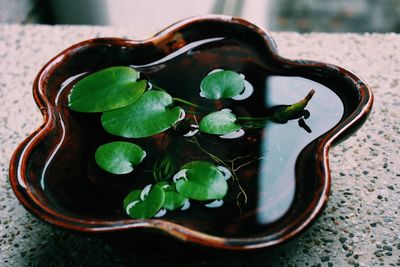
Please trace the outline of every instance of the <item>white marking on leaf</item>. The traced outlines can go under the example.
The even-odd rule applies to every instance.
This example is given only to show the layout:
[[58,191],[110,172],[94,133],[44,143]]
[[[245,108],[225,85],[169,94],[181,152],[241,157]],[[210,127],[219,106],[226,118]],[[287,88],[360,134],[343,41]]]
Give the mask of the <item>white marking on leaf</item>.
[[224,69],[215,69],[211,71],[206,75],[208,76],[214,73],[221,72],[219,71],[224,71]]
[[148,86],[147,90],[151,90],[153,87],[152,83],[149,81],[147,83],[149,87]]
[[186,175],[186,171],[187,173],[188,169],[183,169],[181,170],[173,176],[173,182],[176,183],[179,179],[183,178],[183,179],[187,180]]
[[186,114],[185,110],[181,109],[181,112],[179,117],[178,120],[179,121],[183,120],[186,116]]
[[183,205],[183,206],[179,209],[183,211],[189,209],[190,207],[190,201],[187,199]]
[[166,184],[162,186],[162,189],[166,189],[170,187],[170,185],[168,184]]
[[217,166],[217,169],[221,171],[223,175],[225,180],[227,180],[231,178],[232,176],[232,175],[230,171],[227,167],[223,166]]
[[136,205],[136,204],[140,202],[139,200],[137,200],[130,202],[127,206],[125,211],[126,211],[127,214],[129,214],[130,209]]
[[186,137],[191,137],[195,135],[199,132],[199,129],[193,129],[195,130],[191,130],[187,133],[182,136]]
[[140,161],[142,161],[147,155],[146,151],[143,150],[143,155]]
[[217,200],[219,199],[215,200],[212,202],[205,204],[205,207],[210,208],[217,208],[222,206],[224,202],[223,200]]
[[233,100],[237,100],[237,101],[246,99],[250,97],[253,93],[254,91],[254,87],[246,80],[244,80],[244,89],[242,93],[236,96],[232,97]]
[[159,218],[164,216],[167,212],[166,209],[160,209],[154,216],[155,218]]
[[238,129],[240,130],[223,135],[219,136],[220,138],[225,139],[233,139],[242,137],[245,133],[246,132],[242,129]]
[[141,190],[140,198],[143,202],[146,196],[147,197],[151,189],[152,185],[153,184],[150,184],[143,188],[142,192]]

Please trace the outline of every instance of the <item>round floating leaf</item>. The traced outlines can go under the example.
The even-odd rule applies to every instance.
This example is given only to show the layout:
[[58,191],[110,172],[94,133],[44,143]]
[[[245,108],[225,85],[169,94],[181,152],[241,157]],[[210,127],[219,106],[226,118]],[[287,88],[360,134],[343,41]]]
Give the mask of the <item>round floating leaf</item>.
[[147,195],[146,194],[142,200],[141,195],[143,195],[142,190],[135,190],[130,193],[125,197],[124,202],[124,208],[127,214],[131,217],[137,219],[145,219],[153,217],[162,207],[164,203],[165,197],[165,193],[162,187],[158,183],[157,185],[152,186]]
[[235,123],[236,121],[236,116],[229,110],[222,110],[215,112],[211,113],[202,118],[199,124],[199,128],[201,132],[218,135],[222,135],[234,132],[240,130],[241,126]]
[[138,100],[145,90],[147,82],[144,80],[136,81],[139,77],[139,73],[133,68],[122,66],[107,68],[89,75],[75,84],[68,98],[69,102],[68,104],[71,109],[80,112],[101,112],[116,109],[130,104]]
[[177,192],[185,197],[201,201],[217,199],[222,199],[226,195],[228,187],[226,182],[223,177],[222,173],[214,166],[200,164],[187,169],[184,176],[176,181],[176,188]]
[[225,70],[222,71],[214,72],[206,76],[202,81],[200,87],[201,91],[200,95],[209,99],[213,99],[230,98],[237,96],[244,90],[244,76],[233,71]]
[[143,94],[141,98],[134,103],[125,107],[103,113],[101,120],[104,128],[108,132],[115,135],[131,138],[139,138],[151,136],[162,132],[168,129],[180,120],[184,114],[184,110],[178,107],[169,108],[168,106],[172,104],[172,97],[167,93],[160,91],[148,91]]
[[139,146],[132,143],[126,142],[112,142],[100,146],[95,153],[95,160],[98,165],[104,170],[114,174],[125,174],[130,172],[133,170],[133,166],[138,165],[142,161],[146,154]]
[[165,192],[165,200],[163,205],[163,209],[164,208],[171,211],[182,207],[188,200],[188,199],[177,192],[175,186],[174,186],[167,184],[163,187]]

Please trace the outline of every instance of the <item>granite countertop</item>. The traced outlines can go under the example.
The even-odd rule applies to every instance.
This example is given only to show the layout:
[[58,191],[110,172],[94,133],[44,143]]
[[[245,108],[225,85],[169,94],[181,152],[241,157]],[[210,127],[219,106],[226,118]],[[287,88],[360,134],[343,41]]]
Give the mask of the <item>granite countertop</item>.
[[250,256],[236,255],[191,263],[171,263],[137,257],[114,247],[98,239],[64,232],[40,221],[27,212],[17,200],[12,191],[8,179],[8,164],[13,151],[24,138],[41,124],[42,119],[31,94],[33,80],[43,64],[59,52],[75,42],[99,36],[125,37],[138,39],[149,36],[156,29],[144,29],[140,31],[102,27],[62,26],[38,26],[0,25],[0,266],[90,266],[98,263],[104,266],[122,266],[126,265],[143,266],[223,266],[228,264],[232,266],[346,266],[350,265],[369,266],[377,265],[390,266],[400,266],[400,165],[399,160],[400,140],[400,34],[327,34],[323,33],[301,34],[286,32],[272,34],[276,40],[281,55],[286,57],[319,60],[343,66],[361,76],[371,87],[375,95],[375,102],[371,115],[360,131],[332,149],[330,153],[332,184],[330,200],[323,214],[312,227],[299,237],[279,247]]

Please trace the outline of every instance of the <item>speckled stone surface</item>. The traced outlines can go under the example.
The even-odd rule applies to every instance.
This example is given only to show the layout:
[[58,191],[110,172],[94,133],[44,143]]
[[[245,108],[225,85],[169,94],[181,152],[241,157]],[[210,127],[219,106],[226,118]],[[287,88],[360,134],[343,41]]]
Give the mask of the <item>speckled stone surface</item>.
[[8,181],[8,165],[12,152],[21,141],[41,123],[41,116],[34,103],[31,91],[33,79],[43,64],[61,50],[76,42],[93,37],[104,36],[127,37],[136,39],[148,36],[157,29],[128,30],[100,27],[34,26],[0,25],[0,266],[150,266],[343,266],[400,266],[400,181],[400,159],[400,35],[390,34],[327,34],[317,33],[300,35],[295,33],[273,33],[281,54],[286,57],[318,60],[340,65],[360,75],[372,88],[375,94],[375,103],[372,114],[360,131],[331,150],[330,157],[332,172],[332,190],[328,206],[317,222],[300,237],[270,251],[263,251],[254,255],[233,255],[210,260],[200,260],[190,263],[177,263],[137,257],[113,247],[99,239],[71,234],[54,228],[36,219],[21,206],[13,194]]

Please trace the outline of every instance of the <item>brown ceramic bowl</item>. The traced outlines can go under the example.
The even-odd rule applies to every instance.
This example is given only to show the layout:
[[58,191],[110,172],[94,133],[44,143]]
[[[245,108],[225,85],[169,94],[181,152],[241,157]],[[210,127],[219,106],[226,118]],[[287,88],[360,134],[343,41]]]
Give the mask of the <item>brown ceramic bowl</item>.
[[[153,243],[161,243],[169,237],[182,245],[195,245],[222,250],[250,250],[277,245],[297,235],[308,227],[322,211],[328,199],[330,187],[330,171],[328,165],[328,150],[332,145],[350,134],[364,122],[372,108],[373,96],[369,88],[355,75],[341,67],[313,61],[284,59],[277,54],[275,42],[269,34],[243,19],[210,15],[183,20],[171,26],[148,40],[137,41],[115,38],[99,38],[85,41],[69,47],[47,63],[38,74],[33,87],[34,98],[43,115],[44,123],[17,148],[10,162],[10,181],[15,194],[26,209],[46,222],[61,228],[89,234],[101,234],[133,244],[138,241],[131,237],[137,235],[157,236]],[[282,104],[289,103],[291,93],[304,96],[304,92],[297,88],[302,84],[318,87],[312,102],[319,103],[320,110],[312,111],[310,119],[312,133],[308,134],[295,123],[278,126],[286,129],[283,133],[300,132],[303,137],[287,139],[299,143],[289,144],[280,137],[279,130],[270,138],[269,134],[275,126],[267,129],[267,140],[277,140],[270,148],[271,161],[275,160],[272,170],[278,170],[273,174],[280,179],[263,187],[254,179],[243,182],[250,195],[248,206],[241,213],[231,205],[223,208],[205,212],[202,207],[194,207],[194,211],[172,213],[164,218],[143,220],[130,219],[124,213],[121,206],[122,197],[137,184],[126,178],[110,178],[97,170],[92,163],[93,149],[104,140],[114,138],[105,134],[95,115],[80,115],[69,110],[67,106],[67,98],[72,82],[80,75],[115,65],[133,65],[147,77],[167,87],[175,84],[189,88],[212,69],[220,67],[243,72],[254,87],[254,93],[260,100],[273,98],[271,94],[264,92],[270,89],[282,97]],[[254,133],[254,145],[240,141],[235,143],[239,150],[246,149],[241,143],[247,144],[248,148],[258,149],[263,138]],[[178,91],[188,99],[198,98],[196,88]],[[256,164],[245,168],[244,175],[254,176],[260,166]],[[250,102],[244,105],[255,114],[264,108]],[[274,81],[284,88],[289,84],[292,89],[275,89]],[[333,102],[322,98],[318,100],[323,95],[335,98]],[[270,179],[261,175],[257,180]]]

